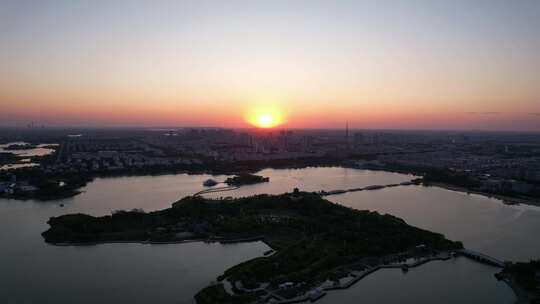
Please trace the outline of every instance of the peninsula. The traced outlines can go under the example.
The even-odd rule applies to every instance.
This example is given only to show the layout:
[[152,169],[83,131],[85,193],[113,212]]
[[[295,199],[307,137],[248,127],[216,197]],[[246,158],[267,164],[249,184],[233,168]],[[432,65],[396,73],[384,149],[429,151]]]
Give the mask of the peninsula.
[[517,303],[540,303],[540,260],[532,260],[529,262],[523,262],[507,263],[501,272],[496,274],[496,278],[505,280],[513,289],[518,299]]
[[410,257],[436,257],[439,253],[463,248],[461,243],[448,240],[442,235],[408,225],[401,219],[390,215],[367,211],[359,211],[329,202],[316,193],[300,192],[296,188],[294,192],[280,195],[263,195],[234,199],[210,199],[198,196],[190,196],[177,201],[168,209],[147,213],[138,210],[117,212],[109,216],[97,217],[81,214],[73,214],[50,218],[48,222],[50,228],[42,234],[46,242],[59,245],[66,244],[87,244],[105,242],[142,242],[146,243],[179,242],[191,240],[201,240],[221,242],[241,242],[259,240],[266,242],[273,250],[263,257],[256,258],[231,268],[218,278],[220,283],[207,287],[196,295],[198,304],[211,303],[247,303],[270,300],[285,301],[303,297],[307,300],[325,295],[316,288],[325,282],[333,282],[353,271],[371,271],[371,266],[398,262]]

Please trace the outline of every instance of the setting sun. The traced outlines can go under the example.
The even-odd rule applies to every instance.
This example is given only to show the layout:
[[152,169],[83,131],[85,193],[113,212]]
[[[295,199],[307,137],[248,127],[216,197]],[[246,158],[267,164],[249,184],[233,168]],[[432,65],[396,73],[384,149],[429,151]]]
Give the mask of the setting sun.
[[258,122],[261,127],[269,127],[273,126],[274,122],[274,117],[270,114],[264,114],[258,117]]
[[250,110],[247,114],[247,121],[256,127],[261,128],[272,128],[280,125],[284,123],[284,117],[283,113],[274,107],[266,106],[264,107],[256,107]]

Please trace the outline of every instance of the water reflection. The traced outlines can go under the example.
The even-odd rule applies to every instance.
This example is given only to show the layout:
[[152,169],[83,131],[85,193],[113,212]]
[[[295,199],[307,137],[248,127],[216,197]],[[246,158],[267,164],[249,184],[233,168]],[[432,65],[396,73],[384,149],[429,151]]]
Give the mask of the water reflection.
[[23,157],[42,156],[50,154],[56,151],[50,147],[54,146],[58,146],[58,144],[38,144],[35,148],[27,149],[18,149],[12,150],[6,148],[12,145],[26,145],[29,143],[23,142],[13,142],[5,144],[0,144],[0,152],[5,152],[12,153],[18,156]]
[[425,264],[420,267],[411,269],[406,274],[397,269],[386,269],[380,270],[365,278],[347,290],[332,292],[317,303],[323,304],[344,303],[342,304],[357,303],[375,304],[380,303],[401,303],[405,304],[426,303],[515,303],[515,297],[511,289],[503,282],[495,280],[492,274],[498,271],[496,268],[470,261],[465,258],[459,258],[447,261],[438,261]]
[[[13,142],[5,144],[0,144],[0,153],[11,153],[19,157],[32,157],[49,155],[55,151],[52,147],[54,146],[58,146],[58,144],[38,144],[35,148],[27,149],[6,149],[11,145],[26,145],[29,143],[23,142]],[[31,163],[29,159],[20,159],[18,163],[11,163],[0,166],[0,170],[7,170],[19,168],[39,166],[39,163]]]
[[318,191],[323,190],[327,191],[363,187],[373,185],[382,185],[399,183],[413,179],[415,176],[380,171],[360,170],[339,167],[311,168],[299,169],[282,169],[280,170],[268,169],[257,172],[256,174],[270,178],[270,183],[264,183],[244,186],[237,190],[211,194],[206,195],[211,197],[228,196],[238,197],[264,193],[271,194],[278,194],[286,192],[290,192],[296,187],[304,191]]
[[[46,220],[50,217],[67,213],[82,212],[97,215],[110,214],[112,210],[139,208],[150,211],[169,207],[172,202],[201,190],[203,181],[209,178],[224,180],[225,176],[193,175],[180,174],[172,175],[97,179],[85,187],[81,195],[68,199],[46,203],[30,201],[0,200],[0,238],[5,245],[0,253],[0,298],[6,303],[30,303],[43,302],[66,303],[124,303],[191,303],[196,292],[213,280],[227,268],[240,262],[263,254],[269,247],[261,243],[236,244],[227,246],[199,243],[167,245],[113,244],[84,247],[58,247],[46,245],[39,234],[47,228]],[[534,240],[535,232],[540,229],[539,208],[504,205],[496,200],[434,188],[410,186],[373,191],[358,192],[328,197],[334,201],[356,208],[376,210],[401,217],[411,224],[446,234],[450,238],[464,241],[467,247],[503,258],[527,258],[540,256],[540,244]],[[347,291],[328,294],[323,303],[369,302],[373,303],[420,302],[454,303],[469,302],[509,303],[512,293],[510,289],[493,278],[494,268],[470,262],[463,258],[450,262],[429,263],[405,274],[383,270],[363,280]],[[413,178],[402,174],[338,168],[307,168],[291,170],[263,170],[257,174],[271,177],[269,183],[243,187],[225,195],[242,196],[260,193],[280,193],[290,191],[295,187],[310,191],[342,189],[378,184],[398,183]]]
[[540,257],[540,244],[537,240],[535,231],[540,231],[540,208],[526,205],[512,206],[506,205],[498,200],[478,195],[473,195],[432,187],[413,186],[386,189],[383,191],[357,192],[327,197],[332,201],[357,209],[367,209],[390,214],[403,218],[409,224],[445,234],[448,238],[462,241],[466,247],[498,258],[502,260],[527,260]]
[[20,168],[31,167],[39,166],[39,164],[35,163],[21,163],[19,164],[9,164],[1,166],[0,165],[0,170],[7,170]]

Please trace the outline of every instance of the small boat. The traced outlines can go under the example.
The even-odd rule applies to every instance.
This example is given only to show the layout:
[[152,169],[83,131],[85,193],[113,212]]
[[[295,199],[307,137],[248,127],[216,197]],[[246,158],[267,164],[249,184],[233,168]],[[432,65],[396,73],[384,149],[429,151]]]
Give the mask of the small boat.
[[203,182],[203,186],[207,187],[211,187],[216,185],[218,184],[215,180],[211,179],[209,179]]
[[409,266],[405,264],[404,263],[401,267],[401,269],[403,272],[407,272],[409,270]]

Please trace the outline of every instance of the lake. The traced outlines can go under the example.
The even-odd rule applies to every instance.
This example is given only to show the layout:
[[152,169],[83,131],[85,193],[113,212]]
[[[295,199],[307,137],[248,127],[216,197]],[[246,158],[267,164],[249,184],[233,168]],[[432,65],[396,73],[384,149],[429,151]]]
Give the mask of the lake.
[[30,149],[17,149],[13,150],[7,148],[11,145],[25,145],[30,143],[22,142],[12,142],[5,144],[0,144],[0,152],[6,152],[14,154],[21,157],[25,157],[42,156],[48,155],[54,152],[54,149],[49,148],[53,146],[58,146],[58,144],[39,144],[35,147]]
[[[203,181],[210,178],[222,181],[228,176],[219,176],[178,174],[174,175],[111,178],[97,179],[86,186],[83,193],[75,197],[52,202],[0,200],[0,239],[4,245],[0,253],[0,297],[3,303],[29,303],[44,302],[67,303],[193,303],[194,294],[212,281],[226,269],[243,261],[262,255],[269,248],[260,242],[229,245],[196,243],[164,245],[114,244],[74,247],[59,247],[45,244],[39,234],[48,228],[46,222],[49,217],[68,213],[81,212],[97,215],[109,214],[113,210],[140,208],[149,211],[166,208],[179,198],[201,191]],[[369,209],[398,216],[413,225],[445,234],[449,238],[463,241],[466,247],[504,259],[525,260],[540,257],[540,245],[534,238],[535,232],[540,230],[540,208],[524,206],[506,206],[498,200],[431,187],[406,186],[373,191],[356,192],[327,197],[332,201],[359,209]],[[429,263],[406,273],[390,270],[379,271],[361,281],[348,290],[329,293],[320,303],[396,303],[430,302],[447,303],[513,303],[515,298],[510,288],[492,277],[498,269],[460,258],[451,261]],[[300,169],[261,170],[258,174],[270,177],[269,183],[246,186],[236,190],[212,195],[217,196],[243,196],[261,193],[273,194],[291,191],[295,187],[309,191],[344,189],[379,184],[390,184],[410,180],[415,176],[386,172],[339,168],[306,168]]]
[[[29,143],[23,142],[13,142],[5,144],[0,144],[0,152],[11,153],[19,157],[28,157],[43,156],[48,155],[56,151],[50,147],[59,145],[57,144],[40,144],[35,146],[37,147],[30,149],[19,149],[13,150],[7,149],[7,147],[14,144],[19,145],[25,145]],[[0,170],[7,170],[26,167],[40,166],[36,163],[27,162],[31,159],[24,159],[19,160],[25,163],[19,163],[7,164],[0,166]]]

